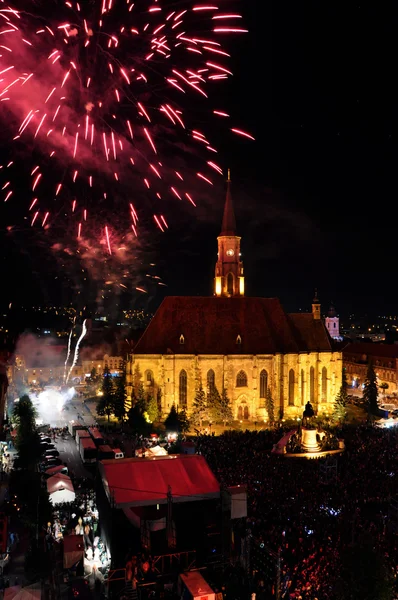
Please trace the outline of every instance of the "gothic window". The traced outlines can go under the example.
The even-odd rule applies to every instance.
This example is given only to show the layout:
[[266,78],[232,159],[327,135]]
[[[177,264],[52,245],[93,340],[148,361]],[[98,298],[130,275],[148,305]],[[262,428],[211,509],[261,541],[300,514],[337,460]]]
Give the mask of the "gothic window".
[[262,370],[260,374],[260,398],[266,398],[266,394],[268,385],[268,375],[266,370]]
[[294,371],[292,368],[289,372],[289,383],[288,398],[288,402],[289,406],[294,406],[295,383],[295,376]]
[[326,402],[327,400],[327,371],[326,367],[323,367],[322,370],[322,389],[321,400],[322,402]]
[[185,370],[181,370],[180,372],[179,379],[179,402],[180,406],[186,407],[187,405],[187,374]]
[[336,328],[336,324],[334,321],[333,326],[335,328]]
[[213,391],[215,387],[215,374],[213,370],[211,368],[207,373],[207,385],[209,393],[213,392]]
[[237,375],[236,382],[236,387],[247,387],[247,376],[245,372],[243,371],[239,371]]
[[314,367],[311,367],[310,370],[310,402],[313,403],[314,403],[315,399],[315,374]]
[[152,385],[153,383],[153,375],[152,371],[148,370],[147,372],[146,370],[145,378],[147,385]]
[[228,273],[227,278],[227,293],[233,295],[234,289],[234,278],[232,273]]
[[179,342],[181,345],[185,343],[185,339],[183,335],[181,333],[180,337]]
[[301,370],[301,386],[300,384],[301,390],[301,404],[304,405],[305,403],[305,383],[304,370]]
[[236,344],[239,344],[239,346],[242,342],[241,336],[239,334],[236,339]]

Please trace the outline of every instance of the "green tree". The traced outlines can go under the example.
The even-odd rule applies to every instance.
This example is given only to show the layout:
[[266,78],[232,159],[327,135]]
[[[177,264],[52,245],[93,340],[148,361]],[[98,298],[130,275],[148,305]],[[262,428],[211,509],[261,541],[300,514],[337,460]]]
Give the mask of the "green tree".
[[367,372],[364,384],[363,397],[369,414],[377,415],[378,410],[378,401],[377,403],[378,394],[377,377],[373,365],[371,361],[369,361]]
[[188,432],[190,428],[190,424],[185,408],[182,409],[182,410],[177,413],[178,419],[178,432],[182,433],[186,433]]
[[37,415],[36,411],[29,397],[30,396],[24,395],[15,404],[13,410],[13,419],[16,425],[17,432],[16,441],[16,448],[18,452],[17,466],[23,469],[34,469],[42,454],[39,435],[36,430],[35,420]]
[[148,416],[149,421],[152,423],[158,421],[159,417],[159,415],[158,402],[156,398],[150,395],[149,396],[147,402],[147,407],[146,411]]
[[272,397],[271,389],[267,386],[265,402],[265,407],[267,412],[268,418],[270,425],[273,425],[275,420],[274,409],[274,401]]
[[144,412],[139,404],[135,403],[128,412],[128,420],[129,426],[133,434],[138,435],[146,435],[148,431],[149,425],[145,417]]
[[89,378],[90,383],[92,383],[93,384],[98,382],[99,378],[99,376],[96,367],[93,367],[91,370]]
[[157,401],[158,413],[158,417],[159,419],[162,413],[162,391],[160,387],[159,387],[157,391],[156,399]]
[[209,418],[208,408],[206,394],[203,388],[202,382],[199,381],[195,394],[192,406],[191,419],[193,424],[198,425],[202,428],[203,421]]
[[221,399],[220,395],[216,386],[214,384],[209,390],[207,397],[208,416],[209,422],[216,422],[220,421],[219,415]]
[[217,389],[214,388],[208,399],[209,411],[212,420],[216,422],[222,422],[225,428],[227,423],[230,423],[233,419],[231,404],[229,399],[225,388],[224,387],[220,396]]
[[342,423],[344,422],[347,416],[347,412],[346,405],[347,395],[343,384],[342,384],[339,391],[338,395],[336,396],[332,418],[335,422]]
[[173,402],[173,404],[169,413],[164,422],[165,427],[167,432],[179,432],[179,428],[180,424],[178,414],[175,406]]
[[124,369],[121,374],[116,378],[113,401],[114,413],[118,420],[122,422],[124,421],[126,414],[127,391],[126,390],[126,375]]
[[107,415],[109,424],[110,416],[114,411],[114,403],[115,399],[114,390],[114,384],[113,379],[108,367],[105,367],[103,375],[102,383],[101,387],[102,395],[97,405],[97,411],[98,415],[102,416]]

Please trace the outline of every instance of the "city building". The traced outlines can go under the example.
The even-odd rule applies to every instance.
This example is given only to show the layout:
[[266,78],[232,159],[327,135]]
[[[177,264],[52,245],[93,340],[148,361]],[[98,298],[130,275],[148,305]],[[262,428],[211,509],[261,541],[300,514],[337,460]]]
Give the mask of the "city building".
[[342,341],[343,337],[340,335],[339,318],[335,308],[332,304],[329,308],[327,316],[325,319],[325,326],[328,331],[331,338],[337,341]]
[[343,364],[346,372],[347,382],[353,389],[357,388],[361,389],[365,381],[369,362],[372,362],[378,379],[378,384],[387,384],[385,391],[386,395],[398,393],[398,344],[380,344],[369,342],[367,343],[348,343],[343,350]]
[[128,358],[127,379],[129,396],[142,384],[149,393],[161,398],[162,412],[167,413],[173,404],[190,412],[200,382],[208,393],[215,387],[220,392],[225,389],[232,406],[234,419],[255,421],[268,419],[265,405],[268,388],[273,398],[276,417],[295,418],[302,415],[304,405],[310,400],[317,412],[330,413],[342,379],[342,354],[335,347],[322,320],[319,300],[315,296],[310,313],[286,314],[277,298],[245,297],[244,273],[240,249],[240,238],[237,234],[231,191],[231,181],[229,176],[216,265],[213,297],[166,297]]

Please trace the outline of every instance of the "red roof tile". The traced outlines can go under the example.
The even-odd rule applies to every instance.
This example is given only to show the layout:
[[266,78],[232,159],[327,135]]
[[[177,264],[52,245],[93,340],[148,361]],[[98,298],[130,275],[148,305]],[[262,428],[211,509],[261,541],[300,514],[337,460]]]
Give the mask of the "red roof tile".
[[216,354],[221,355],[290,353],[316,351],[331,351],[331,341],[323,322],[314,320],[311,314],[286,315],[278,298],[222,297],[166,297],[134,349],[134,354]]

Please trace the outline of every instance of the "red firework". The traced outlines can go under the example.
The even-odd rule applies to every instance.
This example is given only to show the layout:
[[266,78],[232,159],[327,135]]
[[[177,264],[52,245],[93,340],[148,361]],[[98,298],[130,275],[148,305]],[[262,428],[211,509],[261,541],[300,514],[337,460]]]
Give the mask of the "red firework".
[[[206,102],[209,114],[225,122],[230,118],[226,112],[209,106],[209,91],[215,82],[226,80],[232,73],[226,65],[230,55],[221,44],[227,35],[245,33],[239,14],[222,12],[216,3],[182,7],[178,10],[167,9],[157,0],[127,0],[35,1],[23,0],[12,2],[0,0],[0,109],[0,117],[10,132],[15,144],[25,144],[41,157],[31,168],[31,194],[27,204],[31,225],[48,226],[55,215],[48,207],[48,196],[65,201],[71,199],[68,211],[76,220],[77,239],[83,237],[88,208],[94,220],[97,196],[106,201],[132,172],[139,176],[143,186],[159,200],[168,195],[195,205],[193,191],[185,189],[187,174],[168,166],[174,152],[164,151],[170,127],[185,145],[188,139],[209,154],[200,172],[196,172],[197,180],[213,186],[211,172],[223,175],[222,167],[212,160],[216,151],[207,134],[195,128],[189,110],[194,95]],[[125,213],[130,215],[132,231],[137,235],[138,211],[128,198]],[[11,173],[2,186],[5,201],[13,201],[13,178]],[[165,231],[167,223],[160,207],[153,219],[159,230]],[[112,239],[108,223],[102,231],[110,255]],[[231,133],[254,140],[251,135],[230,125]],[[16,166],[12,160],[1,166],[5,175]],[[54,182],[55,173],[61,173],[58,181]],[[121,189],[119,197],[127,196]]]

